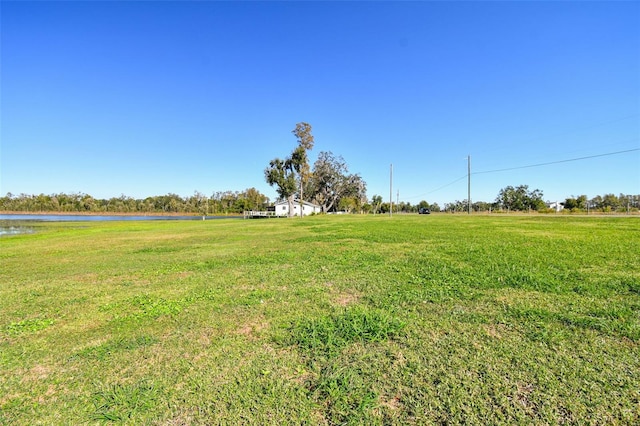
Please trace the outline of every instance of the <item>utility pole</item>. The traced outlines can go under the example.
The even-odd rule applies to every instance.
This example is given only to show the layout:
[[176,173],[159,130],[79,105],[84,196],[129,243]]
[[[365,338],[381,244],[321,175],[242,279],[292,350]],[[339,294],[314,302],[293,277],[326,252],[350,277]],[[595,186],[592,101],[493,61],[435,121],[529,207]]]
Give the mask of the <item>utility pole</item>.
[[471,164],[470,155],[468,155],[468,214],[471,214],[471,177],[470,179],[471,173]]
[[[399,190],[397,190],[397,194],[396,203],[397,208],[399,208]],[[399,210],[398,214],[400,212]]]
[[392,195],[393,177],[393,166],[394,165],[390,164],[390,205],[389,214],[390,212],[390,217],[392,217],[392,209],[393,211],[392,204]]

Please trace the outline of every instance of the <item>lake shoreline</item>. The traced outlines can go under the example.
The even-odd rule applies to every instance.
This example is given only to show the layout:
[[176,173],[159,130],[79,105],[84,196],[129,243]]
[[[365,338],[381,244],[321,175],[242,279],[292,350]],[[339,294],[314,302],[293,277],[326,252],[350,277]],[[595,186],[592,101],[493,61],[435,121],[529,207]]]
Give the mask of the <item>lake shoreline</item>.
[[19,215],[42,216],[121,216],[125,217],[130,216],[137,216],[144,217],[142,216],[157,217],[188,217],[186,216],[200,217],[204,216],[209,217],[227,217],[231,218],[239,216],[238,214],[225,214],[205,215],[194,213],[182,213],[170,212],[166,213],[150,212],[49,212],[41,211],[37,212],[19,211],[0,211],[0,215]]
[[13,224],[23,222],[97,222],[120,221],[198,221],[242,218],[242,216],[233,216],[227,215],[223,216],[211,215],[206,216],[200,215],[182,215],[178,214],[162,215],[157,214],[153,215],[133,214],[73,214],[61,213],[53,214],[41,212],[37,214],[33,213],[0,213],[0,225],[5,224]]

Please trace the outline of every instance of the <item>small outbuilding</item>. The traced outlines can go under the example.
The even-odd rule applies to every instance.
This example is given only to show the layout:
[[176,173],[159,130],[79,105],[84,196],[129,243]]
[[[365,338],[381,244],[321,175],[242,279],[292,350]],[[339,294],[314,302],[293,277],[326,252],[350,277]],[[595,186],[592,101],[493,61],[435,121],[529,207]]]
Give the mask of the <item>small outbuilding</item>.
[[[321,206],[305,201],[300,202],[300,200],[294,200],[293,211],[293,216],[300,216],[301,208],[302,205],[302,216],[309,215],[315,213],[319,213],[322,211]],[[277,203],[274,205],[275,209],[275,216],[289,216],[289,205],[286,200]]]
[[547,204],[547,208],[550,209],[554,210],[557,212],[563,211],[564,207],[563,203],[557,202],[548,202]]

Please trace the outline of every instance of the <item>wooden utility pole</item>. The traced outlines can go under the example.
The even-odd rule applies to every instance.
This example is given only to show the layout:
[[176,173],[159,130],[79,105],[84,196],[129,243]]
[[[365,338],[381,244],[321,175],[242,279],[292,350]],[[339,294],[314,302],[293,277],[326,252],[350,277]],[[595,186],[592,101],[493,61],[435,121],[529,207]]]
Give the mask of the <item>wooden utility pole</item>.
[[468,155],[468,214],[471,214],[471,177],[470,179],[471,171],[471,164],[470,155]]
[[390,196],[389,201],[390,199],[390,204],[389,209],[390,217],[392,217],[392,209],[393,211],[392,204],[392,195],[393,177],[393,166],[391,163],[390,168]]

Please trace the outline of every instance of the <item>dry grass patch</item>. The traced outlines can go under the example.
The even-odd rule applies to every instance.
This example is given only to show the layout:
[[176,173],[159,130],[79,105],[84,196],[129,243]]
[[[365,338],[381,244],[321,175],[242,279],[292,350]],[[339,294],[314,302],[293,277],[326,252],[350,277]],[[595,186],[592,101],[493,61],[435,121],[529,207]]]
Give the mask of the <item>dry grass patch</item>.
[[236,333],[244,336],[251,340],[255,340],[259,338],[263,332],[269,328],[269,322],[263,319],[264,320],[258,320],[252,321],[242,325],[237,329]]
[[329,290],[329,296],[335,306],[346,307],[350,305],[355,304],[359,301],[361,297],[359,293],[353,290],[347,291],[342,291],[332,282],[326,282],[325,285]]

